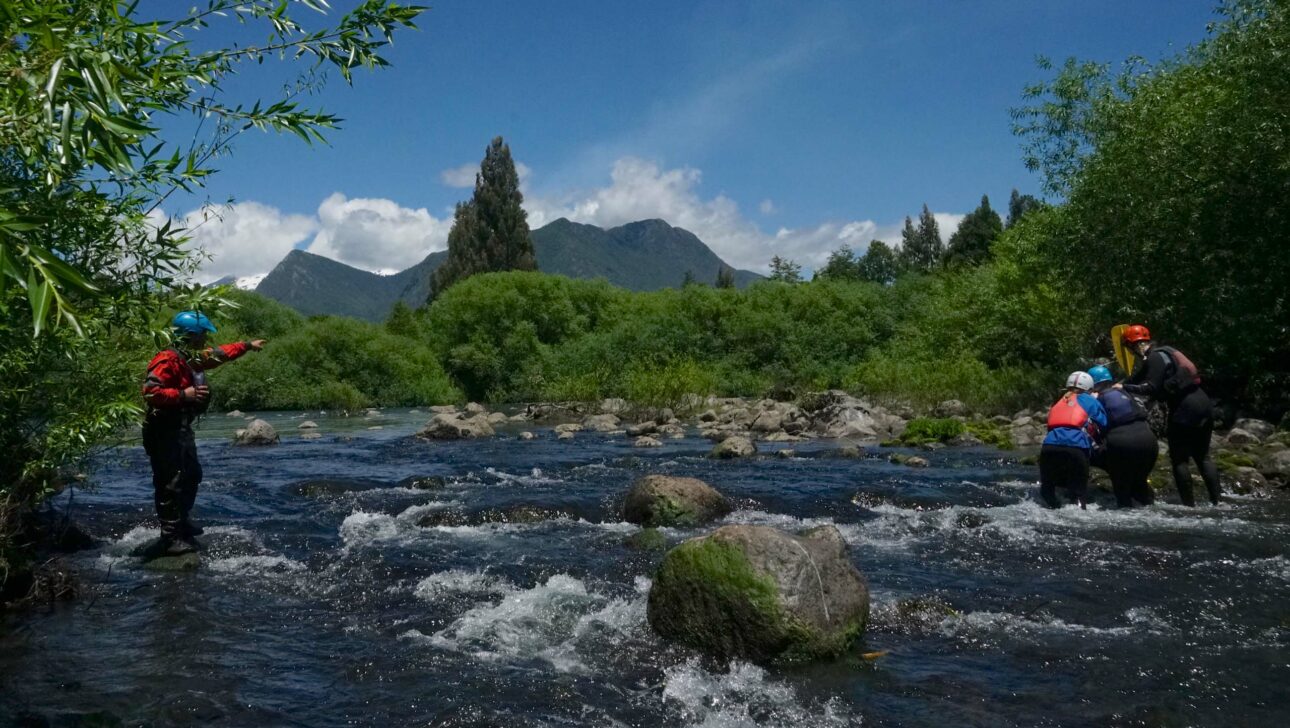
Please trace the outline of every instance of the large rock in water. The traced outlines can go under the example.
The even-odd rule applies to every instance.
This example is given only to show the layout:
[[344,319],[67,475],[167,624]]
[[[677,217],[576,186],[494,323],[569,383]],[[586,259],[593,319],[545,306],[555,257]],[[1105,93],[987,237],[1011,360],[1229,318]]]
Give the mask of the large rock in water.
[[463,439],[487,437],[493,436],[495,432],[486,415],[481,413],[469,417],[461,414],[453,414],[446,413],[435,415],[416,436],[426,439]]
[[711,452],[711,457],[719,459],[729,459],[755,456],[757,450],[752,441],[746,437],[734,435],[725,438],[718,443]]
[[637,480],[627,494],[623,514],[626,521],[648,527],[701,525],[730,512],[730,506],[724,497],[708,484],[695,478],[649,475]]
[[241,446],[261,446],[278,444],[280,439],[274,428],[267,422],[261,419],[254,419],[246,428],[235,431],[233,444]]
[[794,535],[767,526],[737,525],[723,527],[707,536],[687,540],[667,553],[654,579],[648,598],[648,623],[662,636],[722,659],[743,658],[761,662],[796,662],[835,656],[846,650],[863,632],[869,613],[869,594],[863,578],[849,559],[848,550],[835,526],[822,526]]

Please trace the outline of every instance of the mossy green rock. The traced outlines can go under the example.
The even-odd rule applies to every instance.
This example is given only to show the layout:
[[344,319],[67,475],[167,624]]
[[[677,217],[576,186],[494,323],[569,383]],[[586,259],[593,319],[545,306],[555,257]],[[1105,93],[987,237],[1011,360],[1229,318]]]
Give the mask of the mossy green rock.
[[629,548],[640,551],[661,551],[666,549],[667,543],[665,536],[656,528],[646,528],[628,536],[623,543]]
[[648,620],[653,629],[664,638],[695,648],[720,659],[741,658],[761,662],[800,662],[838,656],[862,634],[869,616],[869,595],[864,579],[852,563],[844,541],[835,526],[822,526],[794,535],[767,526],[732,525],[682,543],[667,553],[654,579],[648,599]]
[[165,545],[159,538],[136,549],[132,554],[141,559],[140,567],[145,569],[164,572],[174,572],[191,571],[197,569],[201,560],[197,552],[190,552],[178,555],[167,555],[165,551]]
[[703,481],[693,478],[658,475],[648,475],[637,480],[627,494],[622,515],[626,521],[648,527],[690,527],[705,524],[730,512],[730,507],[724,496]]

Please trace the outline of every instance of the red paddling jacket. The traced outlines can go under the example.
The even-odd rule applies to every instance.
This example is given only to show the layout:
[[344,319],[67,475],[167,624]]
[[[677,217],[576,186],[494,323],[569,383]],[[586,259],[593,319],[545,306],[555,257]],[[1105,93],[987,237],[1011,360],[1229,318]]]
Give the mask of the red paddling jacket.
[[182,393],[187,387],[205,384],[205,372],[242,356],[251,348],[249,342],[236,342],[220,346],[210,347],[191,354],[176,347],[171,347],[161,351],[149,363],[142,391],[148,410],[149,418],[165,413],[181,414],[188,422],[205,411],[206,403],[186,402]]

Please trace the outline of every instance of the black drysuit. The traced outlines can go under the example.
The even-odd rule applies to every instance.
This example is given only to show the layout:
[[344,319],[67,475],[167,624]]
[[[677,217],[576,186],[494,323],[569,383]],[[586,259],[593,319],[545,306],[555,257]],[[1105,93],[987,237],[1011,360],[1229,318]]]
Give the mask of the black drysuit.
[[1098,398],[1107,412],[1108,422],[1105,439],[1105,446],[1093,463],[1109,472],[1117,504],[1121,507],[1132,507],[1134,500],[1143,505],[1154,503],[1154,494],[1147,480],[1157,460],[1159,448],[1156,438],[1150,427],[1145,409],[1128,394],[1112,389],[1101,393]]
[[1174,481],[1182,502],[1190,507],[1195,505],[1188,460],[1195,462],[1205,484],[1211,503],[1217,504],[1221,493],[1218,470],[1209,453],[1211,437],[1214,427],[1213,404],[1200,385],[1176,387],[1168,384],[1174,381],[1178,365],[1166,350],[1154,346],[1148,351],[1144,364],[1136,368],[1134,374],[1123,386],[1124,391],[1165,403],[1170,411],[1166,433]]

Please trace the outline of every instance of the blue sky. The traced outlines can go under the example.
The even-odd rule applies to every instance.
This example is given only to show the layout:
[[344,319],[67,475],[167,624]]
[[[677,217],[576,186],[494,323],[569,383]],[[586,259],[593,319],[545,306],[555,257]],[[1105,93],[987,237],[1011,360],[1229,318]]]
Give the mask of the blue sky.
[[[872,238],[890,238],[902,220],[926,203],[941,216],[944,234],[987,193],[1002,208],[1012,187],[1036,193],[1039,182],[1024,169],[1008,115],[1026,84],[1041,78],[1036,55],[1118,62],[1133,54],[1160,59],[1202,38],[1213,15],[1209,1],[955,2],[511,2],[444,0],[420,17],[420,31],[401,33],[386,54],[394,67],[375,73],[360,72],[352,89],[336,79],[310,101],[347,120],[326,146],[308,147],[290,137],[245,136],[206,190],[216,203],[232,196],[238,204],[196,231],[195,238],[213,257],[206,277],[266,272],[291,247],[305,248],[372,270],[401,268],[444,246],[453,203],[470,195],[462,186],[492,135],[504,135],[524,169],[524,187],[534,227],[562,215],[605,226],[655,216],[695,231],[727,260],[741,267],[760,268],[776,253],[797,259],[809,269],[844,241],[860,249]],[[231,97],[272,96],[290,72],[266,63],[226,86]],[[189,214],[202,200],[194,198],[168,202],[170,214]],[[203,43],[234,37],[214,29]],[[333,15],[353,5],[336,0]]]

